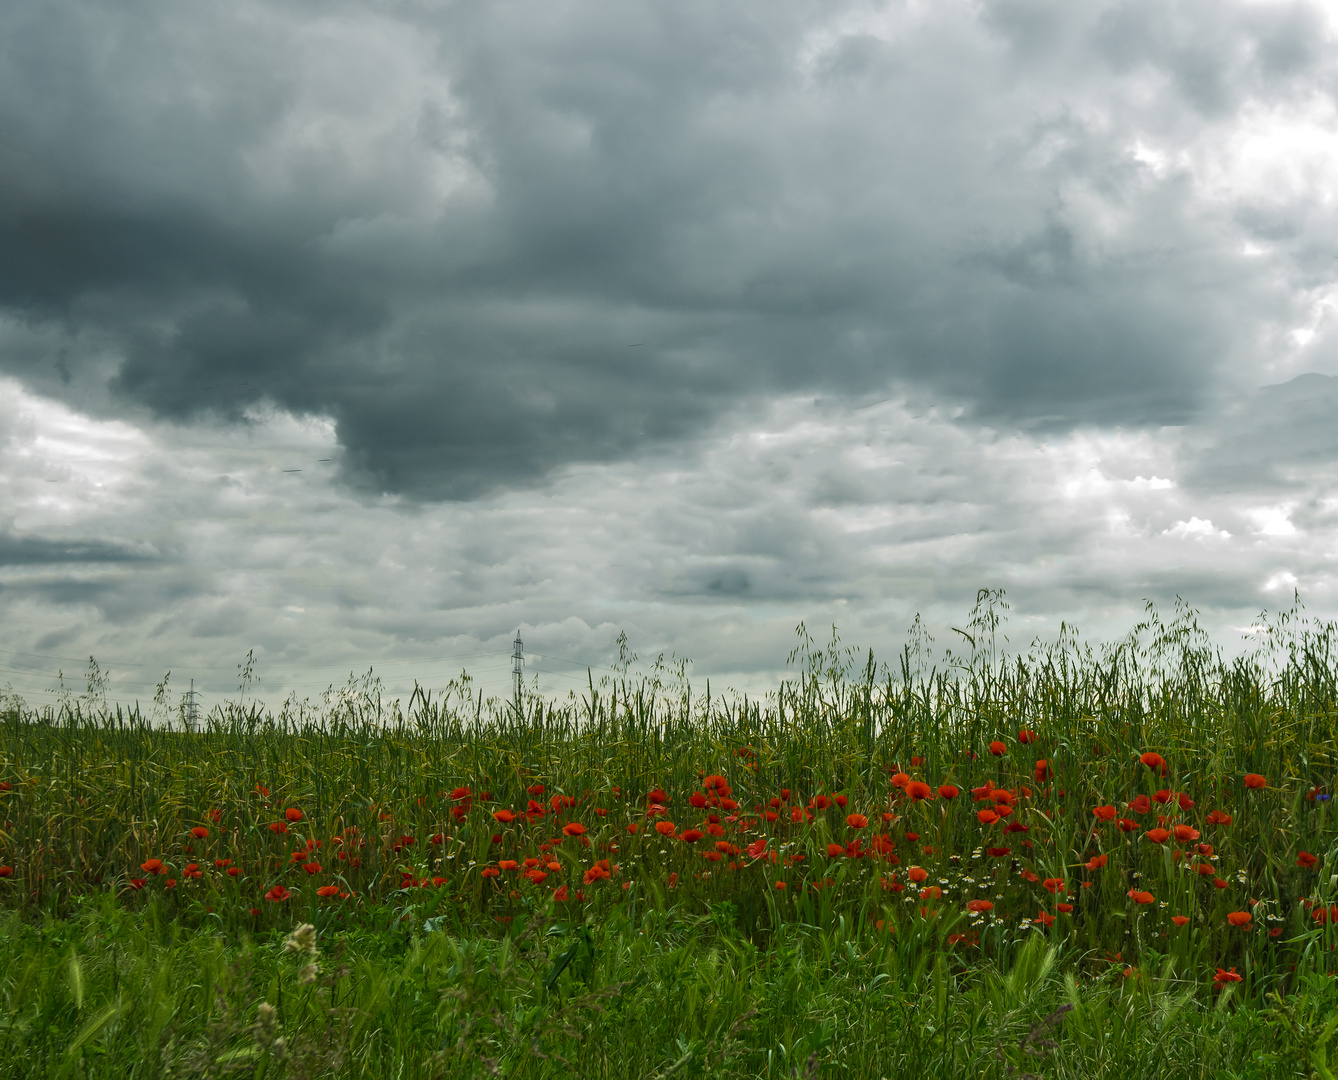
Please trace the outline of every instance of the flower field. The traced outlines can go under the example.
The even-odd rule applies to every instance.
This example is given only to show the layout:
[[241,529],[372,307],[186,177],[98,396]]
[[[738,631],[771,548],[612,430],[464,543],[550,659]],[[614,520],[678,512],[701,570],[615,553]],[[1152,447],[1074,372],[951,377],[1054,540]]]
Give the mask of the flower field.
[[[465,682],[387,710],[376,693],[346,693],[319,715],[221,709],[199,733],[163,729],[125,712],[37,716],[14,703],[4,716],[0,774],[0,902],[25,950],[8,958],[10,1016],[23,1014],[22,957],[35,987],[51,981],[34,959],[55,927],[82,927],[105,984],[120,977],[99,941],[139,926],[141,952],[184,939],[215,942],[216,990],[248,1017],[227,1030],[206,995],[170,1030],[205,1075],[208,1041],[239,1068],[300,1074],[304,1065],[255,1025],[290,1023],[295,1047],[304,1023],[259,1001],[282,992],[285,937],[305,923],[320,942],[409,956],[446,980],[419,1021],[431,1037],[404,1040],[398,1067],[428,1075],[570,1075],[556,1059],[519,1052],[503,1033],[526,1022],[530,1049],[562,1041],[587,1053],[650,959],[616,958],[653,940],[688,965],[735,954],[734,974],[706,997],[738,1006],[710,1022],[692,1020],[645,1054],[641,1076],[676,1067],[685,1075],[890,1075],[894,1039],[840,1040],[841,1019],[802,1015],[822,994],[781,1004],[744,992],[749,978],[783,956],[882,987],[905,1026],[922,995],[942,1018],[958,1006],[995,1024],[961,1060],[1005,1052],[1091,1074],[1093,1010],[1141,1000],[1152,1018],[1172,1000],[1184,1023],[1254,1030],[1234,1059],[1273,1055],[1263,1075],[1306,1075],[1327,1038],[1304,1010],[1331,998],[1338,961],[1338,846],[1332,808],[1338,705],[1327,633],[1305,636],[1272,671],[1260,657],[1226,664],[1181,622],[1099,655],[1050,648],[1010,662],[971,660],[943,672],[895,678],[835,646],[807,652],[798,675],[765,704],[695,692],[680,678],[611,679],[566,702],[480,703]],[[503,973],[526,957],[530,981],[472,983],[466,945]],[[325,1018],[369,990],[347,966],[331,977]],[[129,1038],[130,1003],[111,994],[103,1008],[121,1010],[81,1046]],[[918,1060],[953,1076],[958,1052],[928,1040]],[[89,1017],[82,1008],[44,1032],[63,1048]],[[267,983],[220,966],[243,955],[274,968]],[[563,1007],[594,1026],[546,1029],[538,1016]],[[347,1032],[332,1073],[357,1074],[355,1037]],[[539,1013],[497,1011],[497,996],[515,992]],[[61,937],[64,965],[80,950]]]

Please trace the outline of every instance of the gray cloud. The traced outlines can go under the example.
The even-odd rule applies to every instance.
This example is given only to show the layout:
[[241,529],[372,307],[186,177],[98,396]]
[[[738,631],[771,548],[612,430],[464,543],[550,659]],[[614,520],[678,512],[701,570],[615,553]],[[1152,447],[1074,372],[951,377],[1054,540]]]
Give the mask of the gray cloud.
[[[240,421],[261,401],[334,420],[346,480],[419,499],[475,498],[497,486],[533,485],[567,462],[614,462],[700,437],[731,410],[778,395],[813,393],[857,398],[911,382],[997,425],[1063,431],[1076,425],[1184,422],[1225,386],[1257,381],[1333,274],[1333,213],[1302,186],[1290,194],[1227,176],[1212,151],[1258,111],[1295,109],[1331,94],[1333,38],[1316,5],[991,3],[983,7],[767,4],[766,9],[586,2],[553,13],[545,4],[407,7],[131,3],[109,8],[72,0],[0,13],[0,307],[29,336],[0,353],[0,366],[38,390],[111,414]],[[701,571],[701,588],[768,590],[766,571],[741,565]]]

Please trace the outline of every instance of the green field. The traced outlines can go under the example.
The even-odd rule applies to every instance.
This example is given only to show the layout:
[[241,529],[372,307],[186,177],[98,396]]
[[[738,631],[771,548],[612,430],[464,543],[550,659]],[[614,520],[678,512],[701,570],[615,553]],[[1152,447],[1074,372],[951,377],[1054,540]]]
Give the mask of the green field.
[[1123,641],[1093,649],[1072,637],[1010,653],[1001,641],[999,596],[987,594],[932,668],[920,630],[892,664],[802,634],[782,690],[760,701],[688,684],[685,666],[658,662],[639,675],[625,667],[566,700],[484,701],[468,679],[389,705],[369,678],[314,706],[227,704],[193,733],[88,699],[40,713],[9,697],[0,713],[0,986],[0,1076],[695,1077],[1330,1077],[1338,1002],[1338,845],[1331,800],[1338,756],[1338,632],[1288,613],[1272,621],[1253,652],[1228,661],[1182,606],[1165,621],[1153,611]]

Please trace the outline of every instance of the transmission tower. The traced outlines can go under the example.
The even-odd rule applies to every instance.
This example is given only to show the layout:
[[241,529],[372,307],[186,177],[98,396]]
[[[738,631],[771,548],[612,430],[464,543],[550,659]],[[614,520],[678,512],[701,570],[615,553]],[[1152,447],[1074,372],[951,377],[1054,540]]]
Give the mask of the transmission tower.
[[514,698],[518,710],[521,704],[523,685],[523,642],[518,628],[516,637],[513,643],[513,666],[512,670],[514,690]]
[[199,717],[198,708],[197,695],[194,685],[194,679],[192,679],[190,689],[187,696],[187,703],[186,718],[188,730],[194,732],[197,728]]

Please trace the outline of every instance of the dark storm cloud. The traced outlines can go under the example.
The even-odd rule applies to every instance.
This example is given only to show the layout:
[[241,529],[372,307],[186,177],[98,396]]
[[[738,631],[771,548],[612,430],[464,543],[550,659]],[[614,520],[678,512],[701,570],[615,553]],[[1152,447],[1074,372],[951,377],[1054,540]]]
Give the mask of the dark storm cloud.
[[37,537],[19,536],[0,531],[0,566],[12,567],[88,563],[125,563],[155,561],[158,553],[143,548],[97,540],[56,540]]
[[[1327,31],[1313,5],[995,3],[977,6],[623,3],[431,5],[100,4],[67,2],[8,6],[0,22],[0,311],[43,333],[46,347],[5,351],[0,365],[46,394],[79,395],[81,384],[107,382],[119,400],[180,421],[208,412],[235,419],[259,399],[335,419],[347,476],[370,489],[449,499],[534,480],[566,461],[610,460],[694,434],[739,401],[781,392],[867,394],[907,377],[1006,425],[1179,421],[1194,412],[1217,378],[1256,367],[1267,330],[1295,321],[1291,281],[1324,279],[1312,249],[1333,223],[1312,205],[1206,199],[1185,165],[1150,166],[1132,151],[1137,140],[1183,149],[1242,111],[1324,91]],[[740,569],[705,572],[700,586],[735,596],[763,587],[766,574]],[[1265,259],[1240,253],[1246,235],[1275,245]]]

